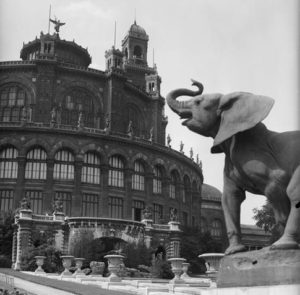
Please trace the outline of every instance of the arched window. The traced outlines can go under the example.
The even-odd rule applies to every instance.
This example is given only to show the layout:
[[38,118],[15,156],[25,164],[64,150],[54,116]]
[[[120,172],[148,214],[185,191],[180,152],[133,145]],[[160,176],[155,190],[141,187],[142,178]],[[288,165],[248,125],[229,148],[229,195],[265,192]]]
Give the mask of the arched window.
[[126,133],[128,126],[128,122],[132,121],[132,127],[134,135],[138,137],[145,137],[146,135],[149,136],[146,133],[144,125],[145,119],[143,116],[142,112],[136,105],[132,104],[128,104],[126,107],[126,113],[125,111],[126,116],[123,117],[125,118],[124,125],[125,129],[124,130]]
[[73,180],[74,178],[74,157],[72,153],[70,151],[66,150],[60,150],[55,154],[54,171],[54,179],[59,180]]
[[207,222],[205,218],[201,217],[200,222],[200,228],[201,234],[202,234],[206,233],[208,229],[207,228]]
[[121,156],[115,155],[116,156],[111,156],[109,159],[109,175],[108,184],[111,186],[120,187],[124,187],[124,162]]
[[161,194],[162,192],[162,171],[161,167],[157,166],[155,166],[154,169],[153,186],[153,193],[157,194]]
[[134,45],[134,49],[133,53],[134,57],[141,58],[142,58],[142,48],[140,46],[136,45],[135,47]]
[[8,147],[3,149],[2,149],[0,153],[0,178],[17,178],[18,172],[18,161],[17,163],[18,152],[16,148],[12,147]]
[[169,196],[171,199],[175,199],[176,197],[176,193],[177,179],[178,179],[176,171],[172,171],[171,174],[171,181],[169,187]]
[[84,183],[100,184],[100,158],[97,154],[92,152],[89,152],[84,155],[82,171],[81,177],[81,181]]
[[27,153],[26,159],[25,174],[25,179],[39,179],[44,180],[46,179],[47,165],[46,161],[47,157],[47,155],[45,151],[41,148],[40,147],[36,147],[31,150]]
[[214,237],[221,237],[222,235],[222,224],[220,220],[216,219],[214,219],[211,226],[211,236]]
[[143,163],[140,161],[135,161],[134,164],[134,173],[132,176],[132,189],[137,190],[144,191],[145,187],[145,171]]
[[24,89],[18,85],[11,84],[6,86],[1,89],[0,90],[0,121],[6,121],[4,122],[14,121],[20,121],[22,117],[22,111],[23,107],[28,105],[29,103],[26,93]]
[[73,126],[78,124],[79,114],[82,113],[83,122],[84,126],[93,128],[95,125],[95,115],[96,111],[92,96],[89,92],[84,89],[80,88],[73,88],[66,94],[61,105],[61,108],[59,108],[59,112],[61,112],[60,117],[61,118],[59,123],[67,125],[73,125]]

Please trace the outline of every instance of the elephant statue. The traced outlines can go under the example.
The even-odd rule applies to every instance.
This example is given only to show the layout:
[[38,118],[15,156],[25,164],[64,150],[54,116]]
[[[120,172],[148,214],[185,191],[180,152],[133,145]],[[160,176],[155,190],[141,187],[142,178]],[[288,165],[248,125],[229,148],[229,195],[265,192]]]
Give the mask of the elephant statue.
[[[182,125],[199,134],[208,137],[212,137],[214,141],[211,153],[225,153],[224,180],[224,187],[222,197],[222,206],[224,213],[229,243],[229,247],[225,251],[226,255],[247,250],[241,242],[240,213],[241,204],[245,198],[245,191],[255,194],[265,195],[271,204],[274,211],[276,221],[284,229],[281,238],[271,245],[270,249],[295,249],[299,248],[298,242],[300,225],[300,131],[295,131],[279,133],[268,130],[261,121],[268,115],[274,103],[273,99],[268,97],[244,92],[236,92],[224,95],[219,93],[209,94],[202,94],[204,87],[199,81],[191,80],[198,90],[194,91],[182,88],[171,91],[166,98],[169,107],[183,119]],[[186,101],[177,101],[178,96],[191,96],[194,97]]]

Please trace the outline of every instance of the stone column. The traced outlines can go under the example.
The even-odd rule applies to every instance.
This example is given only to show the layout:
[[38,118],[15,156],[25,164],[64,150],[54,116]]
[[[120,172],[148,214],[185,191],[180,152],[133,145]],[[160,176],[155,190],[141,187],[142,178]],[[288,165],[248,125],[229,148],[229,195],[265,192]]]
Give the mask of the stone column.
[[74,190],[73,192],[74,196],[72,198],[72,206],[71,210],[72,216],[81,216],[82,208],[82,202],[81,183],[81,173],[83,164],[83,160],[81,159],[76,159],[75,164],[74,186]]
[[12,247],[12,266],[13,270],[16,262],[17,254],[17,241],[18,227],[15,223],[14,226],[13,238]]
[[15,200],[14,204],[15,208],[18,208],[21,200],[23,196],[24,192],[25,173],[26,157],[24,156],[20,156],[17,158],[18,166],[18,173],[16,185],[15,189],[14,202]]
[[17,250],[16,261],[14,267],[15,270],[20,270],[21,258],[22,255],[24,251],[31,243],[30,239],[31,237],[31,220],[23,220],[19,219],[18,223],[17,242]]
[[124,208],[124,218],[129,220],[132,219],[132,176],[134,172],[132,169],[127,169],[129,168],[125,169],[125,183],[124,181],[125,189]]
[[52,213],[53,209],[54,191],[53,189],[54,185],[53,173],[54,171],[54,159],[48,159],[47,162],[47,177],[46,179],[45,190],[43,194],[44,199],[43,200],[43,207],[46,212],[51,213]]
[[145,176],[145,193],[146,207],[147,205],[152,207],[152,203],[153,189],[153,178],[154,174],[152,173],[147,173]]
[[109,189],[108,182],[109,169],[109,165],[105,164],[102,164],[101,167],[101,178],[102,194],[100,200],[100,207],[99,216],[102,217],[108,217],[109,212],[108,205],[108,193]]

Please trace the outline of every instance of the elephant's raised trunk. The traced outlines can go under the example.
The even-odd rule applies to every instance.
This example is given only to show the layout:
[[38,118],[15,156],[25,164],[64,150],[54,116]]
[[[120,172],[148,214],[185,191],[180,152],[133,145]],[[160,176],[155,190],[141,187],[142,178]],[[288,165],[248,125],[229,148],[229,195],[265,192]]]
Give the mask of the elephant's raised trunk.
[[202,94],[204,88],[202,84],[198,81],[192,80],[192,85],[197,86],[199,90],[195,91],[194,91],[187,89],[182,88],[178,89],[172,91],[167,95],[166,100],[170,108],[176,113],[182,116],[185,112],[189,112],[190,114],[190,110],[189,101],[176,101],[176,98],[180,96],[194,96]]

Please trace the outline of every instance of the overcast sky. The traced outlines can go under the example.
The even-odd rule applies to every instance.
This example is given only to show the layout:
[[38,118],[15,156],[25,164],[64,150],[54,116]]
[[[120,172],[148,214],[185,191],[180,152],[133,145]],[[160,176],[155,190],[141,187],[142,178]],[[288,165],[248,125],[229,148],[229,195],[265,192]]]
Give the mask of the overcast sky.
[[[183,1],[165,0],[51,0],[0,0],[0,60],[18,60],[22,42],[31,41],[43,31],[48,32],[48,17],[50,3],[52,7],[52,14],[67,24],[61,28],[61,39],[73,40],[82,46],[87,47],[92,57],[91,67],[104,70],[105,66],[104,52],[112,46],[114,41],[114,22],[117,22],[116,47],[121,48],[121,41],[136,17],[137,24],[143,27],[149,36],[148,53],[148,65],[153,66],[153,48],[159,73],[162,78],[161,93],[164,97],[171,90],[182,87],[189,88],[191,77],[204,83],[204,93],[214,92],[227,93],[235,91],[245,91],[269,96],[275,98],[275,105],[265,122],[268,128],[275,131],[285,131],[298,129],[299,99],[299,59],[299,25],[298,21],[299,9],[297,0],[187,0]],[[222,176],[224,156],[220,154],[210,154],[212,140],[193,133],[182,126],[178,117],[166,105],[166,113],[170,119],[166,132],[171,135],[173,148],[179,149],[180,140],[184,142],[186,155],[193,146],[195,156],[198,152],[203,164],[205,182],[222,190],[223,184]],[[265,197],[249,195],[242,207],[242,223],[254,223],[252,208],[261,206],[264,202]],[[49,31],[53,33],[53,25]]]

